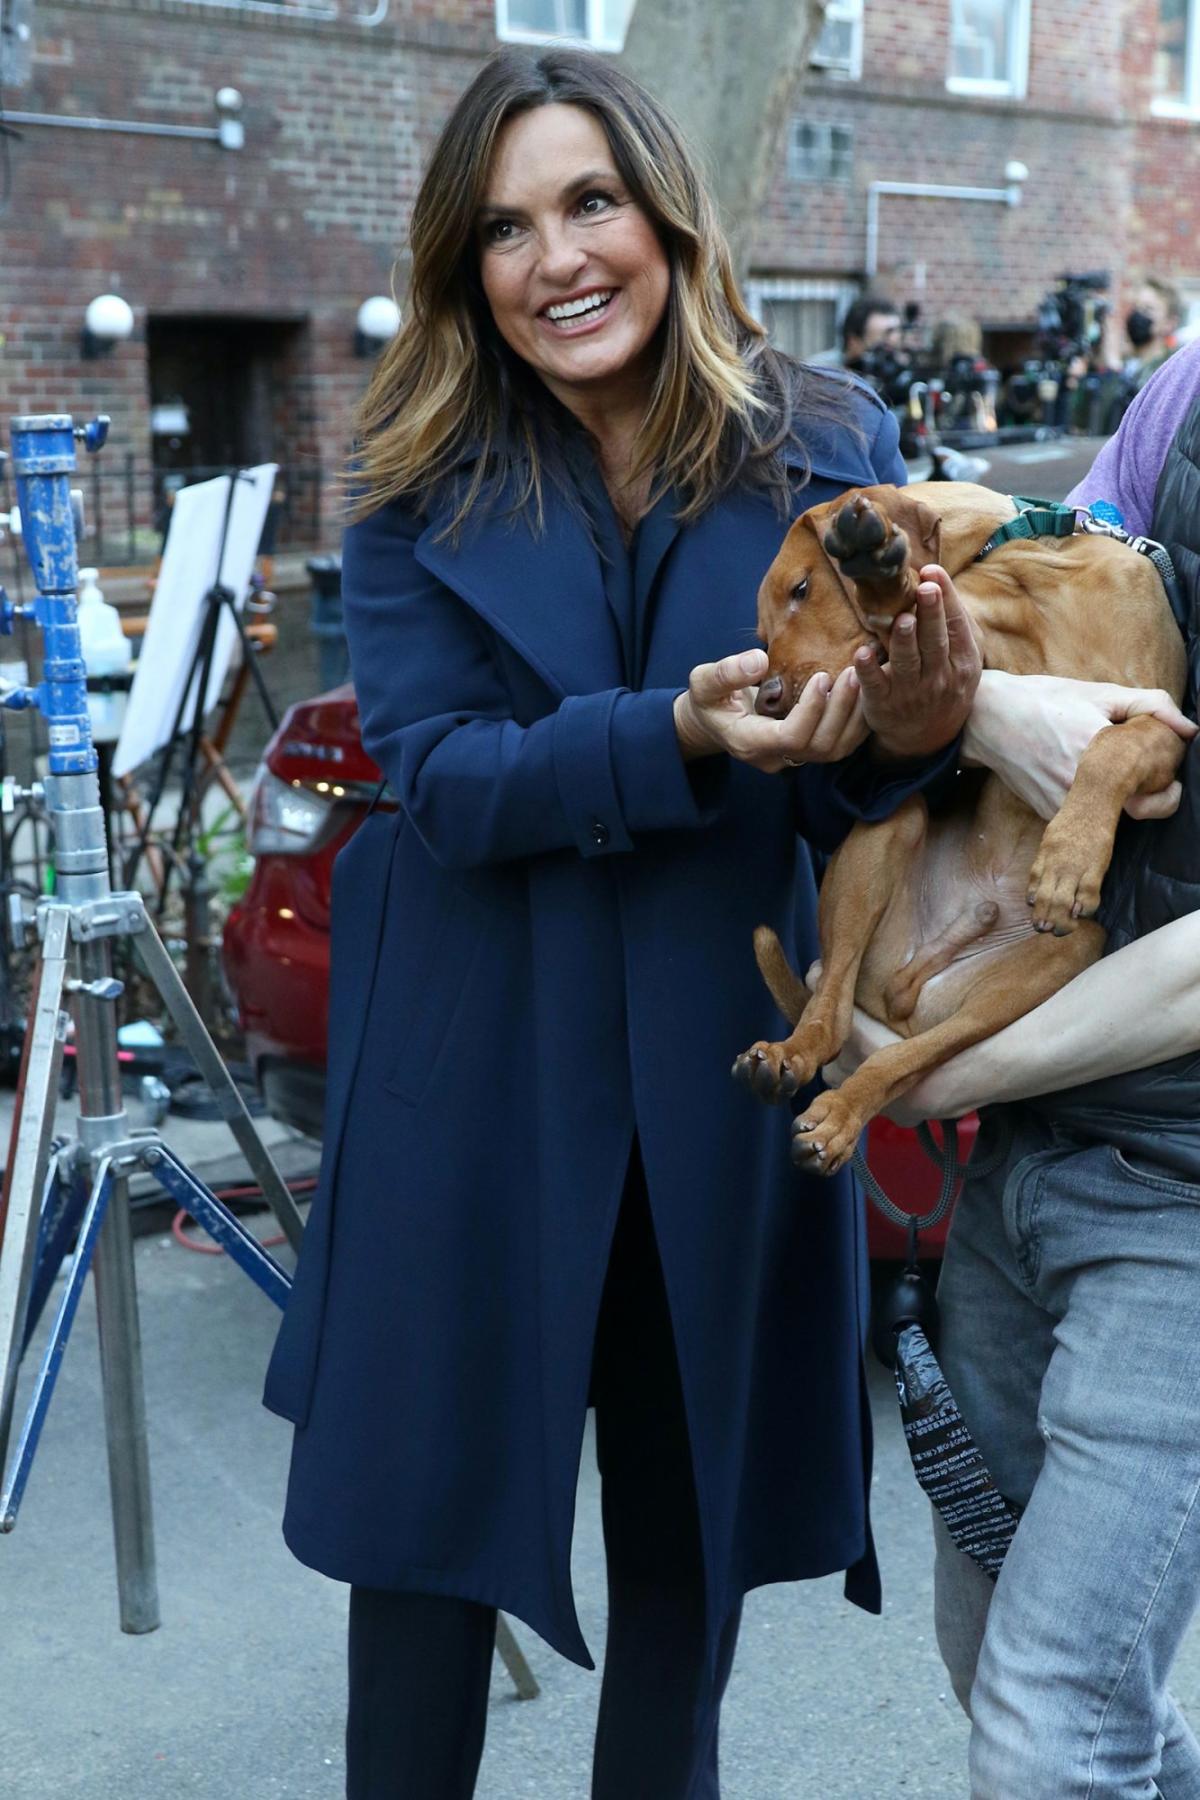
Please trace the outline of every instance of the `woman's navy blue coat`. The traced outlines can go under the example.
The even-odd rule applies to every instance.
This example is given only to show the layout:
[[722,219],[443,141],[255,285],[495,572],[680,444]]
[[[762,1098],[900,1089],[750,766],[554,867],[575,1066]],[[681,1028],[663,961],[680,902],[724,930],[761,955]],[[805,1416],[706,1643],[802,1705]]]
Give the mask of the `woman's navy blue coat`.
[[[730,1081],[735,1054],[781,1025],[753,963],[753,927],[772,923],[803,968],[815,951],[815,887],[804,842],[836,843],[863,805],[880,817],[912,788],[853,768],[769,777],[719,756],[685,766],[676,747],[671,705],[693,665],[753,644],[756,590],[785,530],[768,501],[740,493],[681,528],[663,505],[640,528],[636,577],[649,620],[631,683],[596,549],[578,515],[550,492],[543,538],[493,515],[455,547],[396,504],[349,529],[343,561],[345,613],[365,744],[390,777],[402,810],[367,821],[336,867],[329,1087],[322,1180],[268,1380],[267,1404],[297,1424],[284,1532],[297,1557],[329,1575],[358,1584],[456,1595],[495,1605],[527,1622],[566,1656],[588,1663],[572,1597],[568,1562],[595,1321],[633,1132],[640,1142],[677,1341],[701,1516],[710,1624],[751,1586],[861,1565],[867,1605],[874,1585],[865,1500],[866,1432],[860,1377],[862,1230],[849,1180],[805,1180],[789,1167],[787,1112],[762,1106]],[[856,484],[904,479],[892,419],[863,397],[865,437],[827,429],[796,511]]]

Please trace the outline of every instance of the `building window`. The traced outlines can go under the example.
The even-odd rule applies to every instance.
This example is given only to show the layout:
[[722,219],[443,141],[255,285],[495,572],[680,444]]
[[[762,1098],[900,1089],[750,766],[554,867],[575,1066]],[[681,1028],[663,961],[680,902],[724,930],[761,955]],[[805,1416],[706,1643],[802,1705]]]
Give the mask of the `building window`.
[[824,24],[811,52],[810,61],[815,66],[842,78],[858,79],[861,73],[863,26],[863,0],[828,0]]
[[1029,45],[1029,0],[950,0],[950,56],[947,86],[953,92],[1024,97],[1027,85]]
[[809,122],[797,119],[793,121],[788,141],[787,171],[790,178],[805,181],[850,180],[852,174],[853,160],[853,128],[848,125]]
[[834,361],[839,343],[839,322],[858,291],[853,283],[824,279],[782,278],[750,278],[745,285],[745,296],[750,312],[764,326],[774,347],[801,360]]
[[1176,284],[1184,304],[1178,337],[1180,342],[1189,342],[1200,337],[1200,279],[1181,279]]
[[1157,0],[1156,39],[1153,73],[1153,109],[1165,113],[1185,113],[1200,112],[1200,0]]
[[539,42],[564,38],[585,42],[598,49],[620,51],[635,0],[496,0],[496,27],[499,38],[512,41]]

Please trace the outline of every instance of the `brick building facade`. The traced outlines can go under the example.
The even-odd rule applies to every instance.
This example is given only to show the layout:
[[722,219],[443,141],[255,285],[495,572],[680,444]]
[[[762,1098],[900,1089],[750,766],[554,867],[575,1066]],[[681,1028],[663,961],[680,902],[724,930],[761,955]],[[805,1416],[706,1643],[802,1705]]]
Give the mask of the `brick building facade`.
[[[292,466],[293,524],[329,535],[332,481],[367,365],[354,353],[355,313],[366,298],[387,292],[424,157],[452,101],[498,38],[545,19],[610,43],[620,37],[624,0],[0,0],[0,21],[31,24],[25,81],[9,29],[3,107],[22,135],[0,144],[0,195],[0,394],[5,414],[56,409],[111,412],[117,469],[144,495],[143,472],[272,458]],[[869,184],[880,180],[1001,189],[1012,159],[1027,165],[1020,206],[884,194],[878,201],[878,284],[931,314],[966,308],[996,332],[1028,325],[1040,294],[1064,268],[1112,268],[1121,297],[1148,270],[1175,280],[1200,315],[1200,0],[864,0],[833,0],[821,58],[802,82],[754,249],[752,296],[782,335],[815,349],[865,275]],[[123,295],[135,314],[133,336],[99,360],[84,360],[80,334],[87,302],[105,291]],[[244,148],[221,148],[213,95],[230,84],[243,95]],[[180,418],[187,407],[188,434],[151,428]],[[39,120],[91,121],[87,129]]]

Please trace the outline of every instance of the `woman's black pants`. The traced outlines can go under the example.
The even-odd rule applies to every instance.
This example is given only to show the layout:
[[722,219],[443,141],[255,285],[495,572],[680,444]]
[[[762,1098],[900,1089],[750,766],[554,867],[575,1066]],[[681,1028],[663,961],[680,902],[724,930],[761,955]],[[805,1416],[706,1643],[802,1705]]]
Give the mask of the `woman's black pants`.
[[[592,1382],[608,1579],[608,1632],[593,1763],[592,1800],[718,1800],[717,1731],[719,1707],[735,1651],[740,1609],[724,1622],[714,1680],[706,1674],[704,1586],[699,1521],[677,1360],[659,1260],[639,1161],[635,1152],[616,1230],[597,1331]],[[483,1747],[496,1618],[494,1609],[460,1599],[358,1588],[351,1590],[349,1653],[350,1698],[347,1728],[347,1800],[471,1800]]]

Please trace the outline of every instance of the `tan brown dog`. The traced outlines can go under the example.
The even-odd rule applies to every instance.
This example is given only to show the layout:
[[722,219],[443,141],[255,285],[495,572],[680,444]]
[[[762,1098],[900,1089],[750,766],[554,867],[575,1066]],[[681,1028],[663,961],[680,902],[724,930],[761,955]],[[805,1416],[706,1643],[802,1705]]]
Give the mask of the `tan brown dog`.
[[[922,798],[910,799],[888,822],[856,825],[829,865],[819,899],[822,974],[811,997],[791,973],[773,931],[760,927],[754,943],[764,977],[795,1029],[780,1043],[757,1042],[734,1064],[734,1073],[766,1100],[793,1094],[836,1056],[849,1033],[855,1002],[903,1039],[869,1056],[840,1089],[819,1094],[794,1126],[796,1157],[831,1173],[847,1162],[867,1122],[934,1067],[1034,1008],[1100,956],[1105,935],[1094,914],[1125,801],[1134,794],[1156,792],[1171,781],[1185,750],[1180,736],[1156,717],[1141,716],[1101,731],[1089,745],[1061,810],[1046,824],[995,775],[959,776],[965,798],[932,821]],[[975,626],[987,668],[1163,688],[1178,702],[1185,682],[1185,649],[1154,566],[1132,548],[1095,534],[1005,542],[977,560],[993,532],[1019,510],[1010,498],[968,483],[862,488],[808,512],[793,524],[758,593],[758,632],[769,653],[769,671],[759,690],[759,709],[783,716],[817,670],[836,676],[865,644],[886,655],[893,619],[914,606],[920,567],[936,561],[948,570]]]

